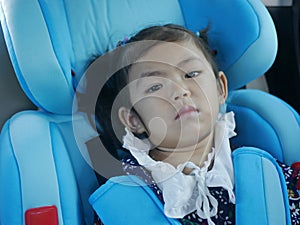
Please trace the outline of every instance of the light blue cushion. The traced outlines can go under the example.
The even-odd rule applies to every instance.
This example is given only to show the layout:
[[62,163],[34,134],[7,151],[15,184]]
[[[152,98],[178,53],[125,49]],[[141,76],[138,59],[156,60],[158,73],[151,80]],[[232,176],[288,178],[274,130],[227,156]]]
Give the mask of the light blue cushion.
[[272,224],[281,225],[290,225],[291,223],[287,189],[285,182],[284,176],[281,169],[273,157],[266,152],[255,148],[244,147],[234,151],[233,156],[235,179],[236,209],[236,224],[241,225],[263,224],[274,225]]
[[144,224],[167,225],[177,225],[181,224],[178,220],[166,217],[163,211],[163,205],[151,189],[143,182],[135,176],[121,176],[112,178],[91,195],[90,202],[94,209],[100,217],[104,224],[115,225],[125,224],[128,225]]
[[[29,111],[25,111],[17,114],[7,122],[0,135],[0,212],[0,223],[4,225],[14,224],[19,225],[24,224],[24,214],[28,209],[43,206],[55,205],[58,211],[59,220],[59,224],[65,224],[80,225],[84,223],[88,224],[92,224],[94,218],[94,214],[92,209],[88,202],[88,198],[98,185],[94,172],[88,164],[83,156],[84,150],[79,150],[77,145],[85,139],[75,140],[72,128],[72,119],[68,116],[50,116],[43,112]],[[83,126],[81,126],[83,132],[89,131]],[[77,120],[82,120],[81,116],[77,116]]]
[[300,160],[299,148],[300,144],[300,125],[299,114],[287,104],[278,98],[264,92],[256,90],[238,90],[230,93],[227,102],[227,107],[229,111],[234,111],[236,120],[236,131],[238,135],[232,139],[232,143],[237,147],[244,146],[251,146],[259,148],[269,152],[272,156],[289,165]]

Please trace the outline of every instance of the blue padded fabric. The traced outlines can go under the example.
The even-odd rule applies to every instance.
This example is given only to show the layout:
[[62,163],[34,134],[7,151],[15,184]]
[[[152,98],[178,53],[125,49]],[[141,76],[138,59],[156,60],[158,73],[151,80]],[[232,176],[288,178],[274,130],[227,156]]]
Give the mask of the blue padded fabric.
[[194,32],[206,28],[209,23],[210,27],[208,34],[211,49],[217,50],[216,60],[220,69],[226,73],[229,81],[229,90],[236,89],[244,85],[250,81],[264,74],[274,61],[277,50],[277,43],[275,27],[272,24],[272,20],[266,9],[261,1],[253,0],[234,0],[230,2],[230,8],[227,1],[221,0],[211,0],[208,5],[206,1],[193,0],[182,0],[180,1],[187,28]]
[[[21,215],[23,214],[22,198],[21,194],[20,175],[18,165],[14,154],[12,150],[12,145],[10,137],[8,132],[3,132],[0,136],[0,182],[0,200],[1,198],[0,205],[0,224],[23,224],[23,218]],[[3,128],[3,131],[9,129],[9,125],[7,122]],[[15,216],[19,214],[20,216]]]
[[233,153],[233,157],[235,177],[236,210],[236,224],[241,225],[264,224],[289,225],[291,224],[289,205],[285,180],[281,169],[272,156],[266,152],[255,148],[244,147],[236,150]]
[[164,215],[163,206],[161,202],[149,187],[138,178],[134,176],[120,176],[112,178],[91,195],[90,202],[104,224],[115,225],[125,224],[128,225],[145,224],[145,220],[148,224],[163,225],[177,225],[181,224],[178,220],[169,218]]
[[[54,205],[58,208],[59,224],[93,224],[93,211],[88,202],[89,195],[95,190],[98,185],[94,172],[85,161],[75,144],[75,140],[70,136],[64,139],[63,134],[68,135],[72,129],[69,116],[63,116],[49,117],[46,113],[31,111],[26,111],[17,114],[11,119],[7,123],[1,133],[0,160],[0,193],[1,197],[0,206],[0,215],[6,215],[0,218],[0,224],[6,225],[15,224],[24,224],[24,214],[27,209],[43,206]],[[73,149],[70,141],[73,145]]]
[[[10,146],[1,146],[1,159],[4,159],[11,163],[15,164],[17,166],[11,168],[6,166],[1,170],[6,176],[0,177],[1,181],[1,193],[5,193],[5,200],[0,202],[2,211],[5,207],[8,214],[3,214],[3,210],[0,215],[8,215],[8,218],[17,217],[10,221],[1,221],[1,224],[10,224],[14,221],[18,220],[20,224],[24,224],[24,214],[26,210],[33,207],[49,205],[54,205],[57,207],[59,215],[59,222],[62,223],[61,210],[61,206],[59,196],[58,184],[56,178],[56,172],[52,154],[48,151],[51,149],[51,141],[49,136],[40,137],[32,142],[28,142],[26,133],[33,128],[39,128],[45,131],[45,123],[38,119],[37,124],[32,123],[26,124],[26,120],[30,120],[30,116],[25,115],[23,120],[17,116],[6,126],[7,130],[3,130],[4,134],[0,135],[9,139]],[[19,205],[21,212],[18,214],[9,207],[15,204]],[[8,185],[10,179],[17,183],[15,185],[19,189],[12,188]],[[26,146],[25,142],[31,145],[28,151],[22,151]],[[41,174],[48,181],[43,183],[42,179],[39,179]],[[32,205],[32,201],[36,201],[37,205]],[[4,156],[9,153],[10,157]],[[7,174],[12,175],[7,178]]]
[[[69,114],[72,110],[72,102],[74,95],[74,89],[72,87],[70,60],[68,60],[68,64],[62,65],[60,64],[66,60],[61,60],[65,57],[52,50],[56,42],[52,42],[44,16],[38,1],[25,2],[23,1],[11,0],[13,1],[1,1],[2,15],[1,25],[4,27],[4,33],[11,59],[19,81],[26,94],[37,106],[41,107],[50,112],[54,111],[60,114]],[[65,43],[62,44],[69,47],[68,33],[62,33],[56,30],[56,35],[60,34],[64,36]],[[61,17],[60,21],[63,25],[63,20]],[[63,53],[68,51],[61,49]],[[66,75],[63,71],[69,71]],[[57,53],[59,56],[57,59]]]
[[[118,40],[122,40],[126,36],[131,36],[139,30],[152,25],[171,23],[184,25],[193,30],[197,30],[207,26],[210,21],[211,29],[209,34],[213,40],[210,45],[218,50],[218,61],[221,67],[228,74],[230,90],[243,85],[264,73],[273,62],[277,48],[276,33],[273,24],[267,11],[260,0],[235,0],[229,5],[226,1],[216,0],[211,1],[201,0],[186,0],[182,1],[166,0],[126,0],[122,1],[112,0],[96,1],[66,0],[62,1],[58,0],[49,1],[43,0],[29,2],[21,0],[13,0],[7,1],[1,0],[2,16],[1,22],[12,61],[21,85],[26,93],[35,104],[47,111],[59,114],[71,114],[74,94],[74,89],[91,62],[108,50],[114,48]],[[72,69],[75,76],[70,75]],[[242,17],[237,20],[238,15]]]
[[[97,134],[90,126],[90,125],[82,115],[73,115],[72,120],[72,124],[69,120],[55,124],[59,132],[58,136],[53,136],[53,140],[61,138],[63,143],[65,144],[69,159],[72,163],[72,170],[74,172],[76,179],[76,185],[78,188],[79,201],[77,203],[80,207],[80,211],[78,215],[84,216],[83,220],[88,224],[93,224],[94,213],[93,212],[91,206],[87,201],[90,195],[98,186],[93,168],[88,153],[85,143],[85,141],[95,137]],[[61,191],[61,196],[65,196],[65,200],[62,199],[62,202],[69,202],[68,191],[67,187],[64,191]],[[78,123],[80,127],[80,131],[77,131],[77,137],[74,133],[74,123]],[[62,172],[59,172],[57,176],[62,178],[59,180],[63,180],[69,175]],[[61,160],[61,163],[59,171],[65,170],[64,160]],[[66,205],[65,210],[68,211],[68,207],[73,207],[69,205]],[[70,217],[74,217],[73,212],[68,212],[70,213]],[[55,148],[59,154],[60,152],[60,148]],[[59,155],[54,161],[58,162]]]
[[300,130],[299,115],[289,106],[284,102],[276,97],[264,92],[255,90],[240,90],[231,92],[227,101],[227,109],[235,112],[236,124],[236,131],[238,135],[231,140],[234,146],[253,146],[265,150],[279,160],[289,165],[300,160],[299,150],[300,142]]

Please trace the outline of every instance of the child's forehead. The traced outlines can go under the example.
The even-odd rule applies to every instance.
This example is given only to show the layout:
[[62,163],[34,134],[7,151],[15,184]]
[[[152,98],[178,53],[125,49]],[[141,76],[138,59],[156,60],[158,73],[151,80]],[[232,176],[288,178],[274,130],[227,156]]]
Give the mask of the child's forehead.
[[143,53],[138,59],[137,57],[136,63],[139,62],[159,62],[173,64],[177,64],[184,60],[188,59],[189,58],[196,58],[200,60],[205,58],[203,53],[202,52],[193,42],[189,41],[185,41],[183,42],[159,42],[156,44],[152,46],[145,51]]
[[199,65],[200,63],[204,67],[209,67],[209,63],[202,52],[194,43],[190,42],[177,43],[175,42],[159,42],[146,50],[138,57],[132,65],[129,71],[129,75],[135,76],[130,78],[133,79],[139,78],[140,70],[154,70],[157,68],[176,68],[182,70],[188,69],[185,67],[188,66],[195,62]]

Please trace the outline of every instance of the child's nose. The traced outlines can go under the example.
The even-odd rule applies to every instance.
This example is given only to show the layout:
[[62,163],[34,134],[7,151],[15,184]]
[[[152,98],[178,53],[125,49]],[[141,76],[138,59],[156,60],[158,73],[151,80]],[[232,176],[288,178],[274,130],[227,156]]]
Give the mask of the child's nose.
[[189,89],[186,87],[185,87],[178,85],[173,94],[174,94],[173,97],[174,100],[178,100],[183,99],[189,97],[190,97],[191,93]]

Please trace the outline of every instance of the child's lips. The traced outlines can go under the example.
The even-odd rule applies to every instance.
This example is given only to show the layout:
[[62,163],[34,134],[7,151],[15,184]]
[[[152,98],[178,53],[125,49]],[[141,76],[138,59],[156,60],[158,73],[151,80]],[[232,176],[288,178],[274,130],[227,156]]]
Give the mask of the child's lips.
[[193,112],[197,112],[198,114],[199,110],[192,106],[183,106],[179,111],[177,115],[176,115],[174,119],[177,120],[180,118]]

